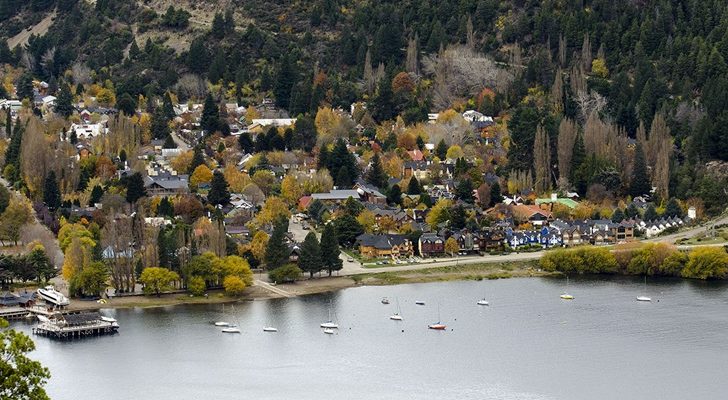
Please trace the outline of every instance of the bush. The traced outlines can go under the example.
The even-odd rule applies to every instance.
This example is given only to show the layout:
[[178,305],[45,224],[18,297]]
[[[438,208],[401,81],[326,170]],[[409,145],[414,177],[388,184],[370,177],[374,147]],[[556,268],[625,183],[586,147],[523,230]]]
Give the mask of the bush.
[[613,254],[608,250],[604,248],[588,247],[573,249],[557,249],[547,253],[540,259],[539,264],[543,270],[552,272],[557,271],[565,273],[613,273],[618,271],[618,266],[617,261]]
[[194,276],[189,279],[187,287],[190,293],[195,296],[202,296],[205,292],[206,288],[206,284],[203,278],[198,276]]
[[233,296],[240,296],[245,291],[246,285],[242,278],[236,275],[229,275],[224,278],[223,282],[223,286],[226,294]]
[[686,278],[705,279],[725,279],[728,275],[728,254],[722,247],[700,247],[695,249],[689,254],[688,261],[685,267],[681,272],[681,276]]
[[302,274],[302,270],[297,266],[293,264],[287,264],[269,272],[269,277],[271,281],[279,283],[294,282],[299,279]]

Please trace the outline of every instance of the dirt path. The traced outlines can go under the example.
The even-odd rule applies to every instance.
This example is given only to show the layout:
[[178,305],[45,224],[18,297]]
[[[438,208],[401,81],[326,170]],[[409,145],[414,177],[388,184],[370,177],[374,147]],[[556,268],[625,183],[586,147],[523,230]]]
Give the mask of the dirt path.
[[42,36],[46,34],[53,22],[56,16],[56,12],[55,9],[52,13],[47,16],[37,24],[29,29],[25,29],[12,38],[8,39],[8,45],[10,49],[14,48],[18,45],[23,45],[27,44],[30,37],[33,34],[37,36]]

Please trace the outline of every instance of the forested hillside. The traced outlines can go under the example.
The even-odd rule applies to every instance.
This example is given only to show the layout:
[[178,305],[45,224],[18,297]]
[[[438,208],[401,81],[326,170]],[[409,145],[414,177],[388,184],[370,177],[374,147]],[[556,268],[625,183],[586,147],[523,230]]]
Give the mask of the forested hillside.
[[249,104],[271,97],[292,115],[312,113],[322,105],[347,108],[354,101],[367,100],[370,116],[376,124],[399,117],[408,124],[426,120],[428,112],[473,108],[508,122],[508,162],[497,162],[499,177],[528,174],[537,190],[556,187],[584,192],[596,182],[617,196],[642,194],[652,184],[659,198],[700,196],[710,210],[723,205],[724,176],[704,167],[709,160],[728,160],[728,7],[723,0],[442,0],[366,1],[344,0],[291,1],[215,1],[173,2],[156,1],[0,0],[0,36],[13,37],[56,9],[57,15],[46,36],[31,38],[25,47],[8,48],[4,39],[0,45],[0,63],[6,63],[3,91],[17,90],[19,98],[27,94],[27,75],[50,82],[52,90],[62,81],[72,85],[97,83],[113,91],[114,100],[137,106],[140,98],[161,98],[168,90],[181,100],[202,99],[210,88],[220,99]]

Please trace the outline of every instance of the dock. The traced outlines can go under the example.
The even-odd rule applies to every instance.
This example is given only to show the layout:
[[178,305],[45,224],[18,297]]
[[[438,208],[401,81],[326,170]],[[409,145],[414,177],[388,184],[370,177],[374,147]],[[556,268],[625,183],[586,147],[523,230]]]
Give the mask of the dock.
[[42,322],[32,330],[33,334],[61,340],[81,338],[91,336],[96,336],[116,333],[120,327],[115,320],[103,317],[98,313],[93,312],[91,313],[69,314],[55,314],[49,318],[40,318]]
[[19,307],[4,307],[0,309],[0,318],[10,321],[11,320],[17,320],[26,318],[29,314],[29,311],[27,309]]

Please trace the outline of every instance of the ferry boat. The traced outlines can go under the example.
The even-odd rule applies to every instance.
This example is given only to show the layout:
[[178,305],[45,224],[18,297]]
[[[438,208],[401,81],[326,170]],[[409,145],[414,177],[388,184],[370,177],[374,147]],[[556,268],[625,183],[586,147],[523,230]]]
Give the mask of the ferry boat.
[[51,285],[42,288],[38,288],[37,292],[40,298],[56,306],[67,306],[71,303],[68,298],[58,291]]

